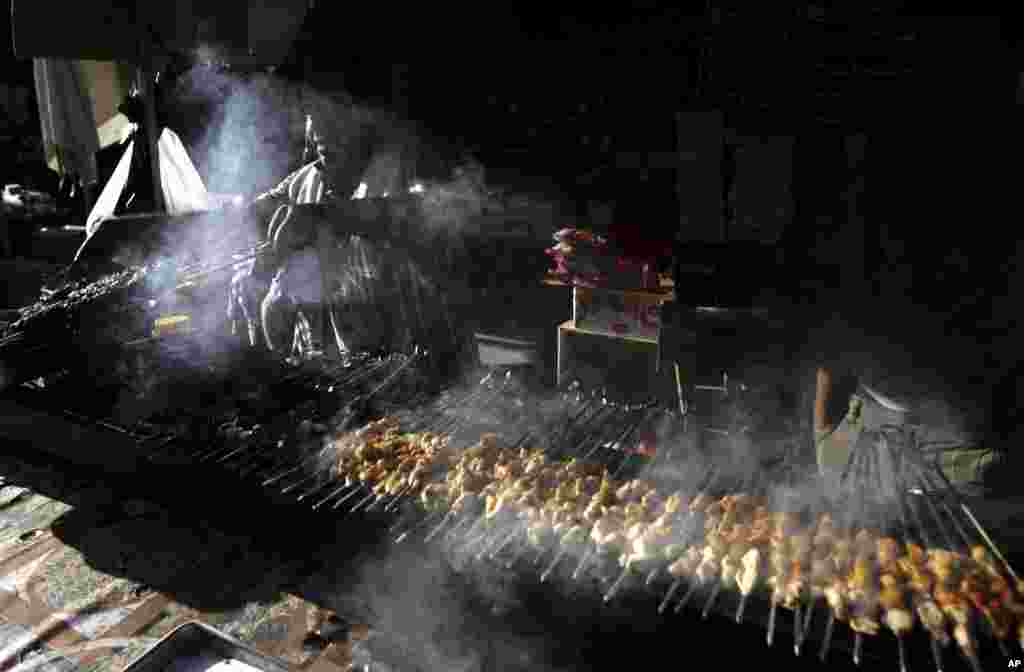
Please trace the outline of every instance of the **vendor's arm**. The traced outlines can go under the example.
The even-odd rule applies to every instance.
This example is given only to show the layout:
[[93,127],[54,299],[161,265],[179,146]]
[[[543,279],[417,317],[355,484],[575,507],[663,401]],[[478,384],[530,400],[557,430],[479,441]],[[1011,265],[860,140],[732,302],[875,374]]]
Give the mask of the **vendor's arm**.
[[339,237],[356,235],[375,242],[390,242],[407,244],[411,242],[426,243],[431,237],[415,202],[391,198],[353,199],[323,204],[294,206],[298,212],[308,212],[317,220],[328,223],[332,233]]

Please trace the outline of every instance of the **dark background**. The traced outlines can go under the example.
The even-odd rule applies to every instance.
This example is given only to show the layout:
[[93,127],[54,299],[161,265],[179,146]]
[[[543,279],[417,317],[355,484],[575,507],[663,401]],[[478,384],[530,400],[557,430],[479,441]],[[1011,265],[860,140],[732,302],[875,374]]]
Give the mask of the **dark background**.
[[[514,188],[545,187],[583,204],[588,200],[615,200],[621,212],[643,219],[644,236],[671,239],[679,229],[676,169],[668,158],[677,153],[677,113],[696,109],[721,109],[726,127],[743,136],[792,136],[794,217],[785,237],[789,270],[809,287],[815,322],[830,312],[904,358],[912,351],[916,368],[942,372],[967,394],[985,398],[996,414],[1017,415],[1019,245],[1015,166],[1020,148],[1020,24],[996,16],[934,15],[934,6],[911,2],[873,3],[775,3],[760,9],[749,3],[719,1],[714,3],[634,3],[618,11],[590,5],[573,17],[516,8],[316,4],[280,73],[327,89],[340,87],[364,102],[393,108],[417,122],[442,150],[455,156],[470,150],[488,167],[488,181]],[[851,225],[845,211],[850,176],[844,143],[854,134],[865,135],[864,190],[858,205],[862,218]],[[3,78],[9,83],[32,87],[31,65],[11,58],[8,22],[2,20]],[[863,227],[863,258],[821,241],[840,240],[850,226]]]

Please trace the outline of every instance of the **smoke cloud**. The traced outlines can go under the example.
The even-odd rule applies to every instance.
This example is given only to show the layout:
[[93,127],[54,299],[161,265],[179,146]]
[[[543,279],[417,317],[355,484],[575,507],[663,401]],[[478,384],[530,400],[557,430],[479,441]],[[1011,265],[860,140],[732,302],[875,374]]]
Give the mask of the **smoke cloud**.
[[304,144],[306,115],[312,115],[317,130],[329,139],[336,150],[349,151],[368,135],[380,114],[356,103],[346,94],[337,91],[328,95],[302,83],[294,83],[266,74],[243,77],[199,65],[180,78],[174,94],[183,102],[205,104],[216,111],[206,132],[195,144],[193,152],[211,192],[240,194],[251,197],[272,187],[297,166]]

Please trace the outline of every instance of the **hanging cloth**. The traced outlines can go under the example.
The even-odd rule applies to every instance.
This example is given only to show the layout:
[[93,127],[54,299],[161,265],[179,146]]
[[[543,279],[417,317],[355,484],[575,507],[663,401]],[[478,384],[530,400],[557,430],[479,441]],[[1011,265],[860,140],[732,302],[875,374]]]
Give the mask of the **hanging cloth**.
[[[160,164],[161,185],[168,215],[179,215],[210,210],[210,198],[208,192],[177,133],[168,128],[163,128],[157,147]],[[136,146],[139,131],[135,131],[135,137],[128,141],[125,151],[87,218],[86,227],[86,238],[76,255],[76,260],[106,219],[123,214],[127,211],[138,211],[130,202],[125,209],[122,197],[127,195],[125,187],[150,184],[144,178],[149,174],[147,161],[141,160],[145,153],[144,149],[140,152]],[[137,193],[144,193],[146,189],[140,189]]]
[[67,59],[37,58],[33,63],[35,86],[40,116],[42,136],[48,164],[56,161],[60,174],[77,176],[86,186],[95,183],[98,177],[95,155],[99,150],[99,137],[93,111],[92,101],[82,85],[75,63]]

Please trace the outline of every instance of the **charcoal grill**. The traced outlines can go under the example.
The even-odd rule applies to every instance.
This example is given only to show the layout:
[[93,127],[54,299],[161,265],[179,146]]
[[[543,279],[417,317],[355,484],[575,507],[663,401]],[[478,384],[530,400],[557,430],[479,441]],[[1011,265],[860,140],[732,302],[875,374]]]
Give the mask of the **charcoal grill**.
[[[502,534],[487,534],[474,516],[424,515],[407,491],[388,498],[376,498],[365,484],[339,482],[326,471],[320,440],[315,448],[289,449],[276,442],[271,427],[293,426],[296,447],[303,433],[316,433],[315,423],[331,426],[331,418],[284,413],[256,427],[237,417],[216,428],[214,443],[186,446],[191,437],[143,428],[119,428],[99,418],[90,420],[127,436],[155,458],[178,448],[201,468],[214,464],[261,482],[324,513],[387,520],[393,541],[405,544],[418,540],[442,545],[456,569],[485,564],[520,581],[545,586],[556,593],[573,584],[572,600],[617,613],[625,609],[645,609],[641,621],[669,631],[702,618],[761,626],[775,649],[785,643],[801,650],[801,660],[816,656],[830,666],[856,658],[863,666],[891,659],[893,668],[903,659],[907,667],[923,669],[941,659],[945,671],[961,666],[990,669],[1017,654],[1017,643],[996,643],[985,631],[983,619],[971,624],[979,644],[977,661],[965,663],[954,645],[939,650],[919,631],[898,646],[890,634],[856,638],[818,602],[804,604],[800,613],[775,606],[761,590],[742,600],[736,591],[717,588],[719,584],[672,580],[665,572],[625,573],[614,562],[585,553],[565,554],[557,547],[526,546],[519,531],[509,528]],[[606,392],[569,387],[546,408],[541,421],[515,403],[519,390],[514,377],[499,370],[484,375],[477,385],[401,415],[405,427],[419,431],[434,429],[459,437],[459,448],[469,445],[480,432],[497,427],[508,446],[543,444],[552,459],[598,460],[618,479],[648,477],[661,488],[724,495],[741,490],[769,490],[781,483],[794,484],[799,473],[786,463],[740,473],[716,462],[687,437],[683,413],[657,402],[631,406],[609,399]],[[932,546],[953,549],[982,545],[997,559],[999,572],[1016,583],[1017,577],[986,530],[905,427],[885,426],[882,431],[857,443],[831,505],[838,520],[844,510],[861,524],[875,523],[885,531]],[[287,374],[277,384],[315,391],[349,389],[351,400],[386,387],[414,360],[413,356],[361,356],[335,367]],[[643,456],[635,450],[640,437],[658,429],[657,453]],[[672,478],[662,467],[687,458],[694,469]],[[792,503],[794,510],[815,508],[800,499]],[[886,506],[900,516],[879,519]],[[490,423],[480,421],[488,411]]]
[[[977,654],[960,655],[962,646],[939,647],[921,632],[896,639],[884,632],[868,637],[854,635],[817,600],[800,600],[794,609],[783,608],[762,588],[742,597],[714,574],[699,582],[686,573],[675,579],[657,562],[634,571],[619,565],[616,554],[586,538],[531,540],[521,525],[489,526],[479,503],[462,509],[441,508],[430,514],[419,505],[420,485],[408,484],[389,494],[336,469],[337,456],[328,437],[390,412],[405,431],[444,433],[454,455],[475,445],[482,432],[494,432],[500,444],[512,449],[541,447],[549,461],[593,464],[617,484],[643,478],[660,493],[704,494],[717,499],[740,492],[799,493],[805,477],[791,454],[771,464],[733,464],[723,461],[714,441],[696,440],[707,434],[726,442],[742,439],[742,427],[704,423],[694,432],[696,396],[706,394],[728,399],[742,396],[746,387],[725,375],[720,382],[677,381],[678,399],[634,404],[614,399],[611,392],[571,385],[555,398],[532,404],[512,371],[494,369],[469,388],[450,392],[429,403],[418,405],[404,386],[425,353],[364,353],[335,364],[320,360],[275,369],[227,416],[195,407],[183,427],[157,423],[128,427],[106,418],[54,408],[74,420],[121,433],[154,462],[171,458],[203,468],[226,470],[323,514],[386,522],[394,544],[426,543],[443,548],[455,570],[484,565],[510,574],[521,582],[559,592],[571,586],[572,599],[613,613],[625,608],[645,610],[634,618],[667,631],[684,626],[679,616],[723,617],[738,623],[760,625],[770,648],[787,641],[802,658],[816,655],[832,667],[839,658],[864,665],[890,658],[892,666],[988,669],[1019,653],[1017,644],[992,637],[976,613],[969,623],[970,644],[977,643]],[[865,433],[854,447],[836,491],[815,497],[773,497],[772,506],[812,521],[823,510],[845,525],[877,528],[879,533],[953,552],[982,547],[993,560],[994,571],[1016,591],[1018,577],[977,517],[916,443],[912,430],[883,422],[878,431]],[[680,528],[681,544],[703,543],[703,527],[688,523]],[[430,482],[442,483],[448,468],[435,464]],[[20,388],[18,393],[44,398],[48,390]]]

